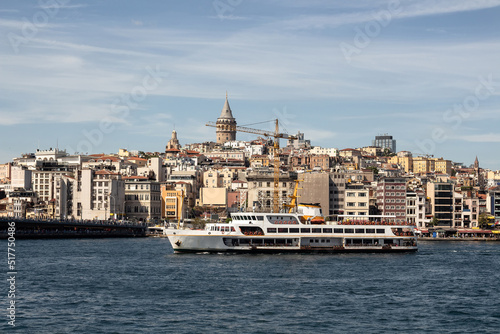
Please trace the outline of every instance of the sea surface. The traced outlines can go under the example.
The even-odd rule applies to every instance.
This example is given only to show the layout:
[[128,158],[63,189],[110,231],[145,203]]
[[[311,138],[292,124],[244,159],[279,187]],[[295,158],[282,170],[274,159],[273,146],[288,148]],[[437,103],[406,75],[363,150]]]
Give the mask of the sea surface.
[[[206,254],[174,254],[166,238],[115,239],[17,240],[16,245],[17,274],[16,281],[16,327],[9,326],[6,312],[8,283],[4,279],[1,302],[4,315],[0,323],[0,332],[45,333],[395,333],[500,333],[500,242],[420,242],[419,252],[409,254],[242,255]],[[2,266],[5,277],[8,270],[5,254]],[[7,242],[2,240],[0,245],[7,254]]]

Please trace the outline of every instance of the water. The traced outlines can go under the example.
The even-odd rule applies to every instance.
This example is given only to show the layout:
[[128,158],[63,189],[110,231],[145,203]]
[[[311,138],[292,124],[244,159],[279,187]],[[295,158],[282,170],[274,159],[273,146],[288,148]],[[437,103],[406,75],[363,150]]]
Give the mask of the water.
[[[16,285],[17,318],[14,330],[8,325],[6,315],[0,322],[0,330],[24,333],[384,333],[391,332],[414,333],[498,333],[500,326],[500,295],[498,285],[500,262],[500,243],[472,242],[421,242],[419,252],[410,254],[252,255],[174,254],[167,240],[162,238],[139,238],[132,239],[18,240],[16,244],[18,275]],[[8,284],[4,281],[2,295],[7,296]],[[7,298],[0,298],[4,311],[7,306]],[[1,241],[0,247],[7,248],[6,242]]]

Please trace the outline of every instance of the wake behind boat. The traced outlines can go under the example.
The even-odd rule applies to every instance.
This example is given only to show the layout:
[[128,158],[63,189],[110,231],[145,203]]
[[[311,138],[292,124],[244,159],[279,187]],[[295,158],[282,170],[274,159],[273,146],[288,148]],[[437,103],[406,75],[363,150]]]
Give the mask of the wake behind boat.
[[415,226],[405,223],[393,223],[385,221],[391,216],[339,216],[339,221],[331,222],[325,222],[320,215],[310,215],[295,213],[266,213],[243,212],[231,214],[232,221],[225,223],[207,224],[203,230],[171,228],[165,229],[166,233],[175,253],[190,252],[254,252],[258,253],[315,252],[335,253],[340,252],[413,252],[418,250],[416,236],[414,232]]

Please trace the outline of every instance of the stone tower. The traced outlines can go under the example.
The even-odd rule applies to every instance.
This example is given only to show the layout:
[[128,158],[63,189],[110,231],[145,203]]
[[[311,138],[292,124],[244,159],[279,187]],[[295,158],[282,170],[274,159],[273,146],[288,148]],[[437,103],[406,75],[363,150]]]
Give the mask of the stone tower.
[[228,141],[236,140],[236,121],[232,114],[228,101],[227,94],[226,92],[226,98],[225,103],[220,116],[217,120],[216,125],[216,135],[218,144],[222,144]]
[[171,138],[167,144],[166,147],[166,151],[168,150],[175,149],[179,150],[180,149],[180,145],[178,140],[177,138],[177,134],[176,130],[173,130],[172,133]]

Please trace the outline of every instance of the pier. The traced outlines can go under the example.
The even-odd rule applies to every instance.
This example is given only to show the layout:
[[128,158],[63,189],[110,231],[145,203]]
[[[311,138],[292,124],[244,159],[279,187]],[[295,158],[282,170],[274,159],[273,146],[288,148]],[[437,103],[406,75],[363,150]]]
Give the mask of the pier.
[[57,238],[98,238],[121,237],[146,237],[147,225],[143,223],[127,221],[103,220],[44,220],[2,217],[0,220],[0,239],[7,239],[9,223],[15,222],[15,239],[34,239]]

